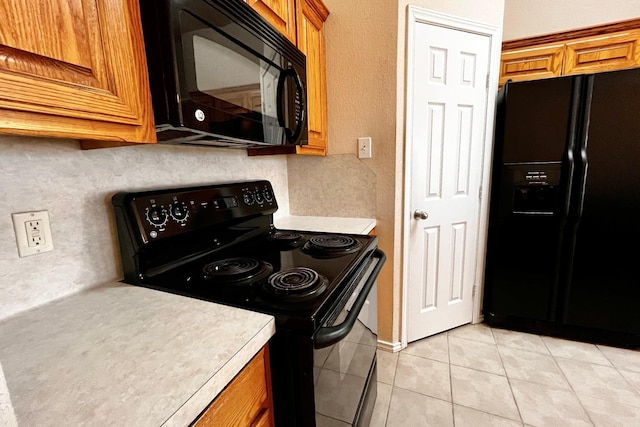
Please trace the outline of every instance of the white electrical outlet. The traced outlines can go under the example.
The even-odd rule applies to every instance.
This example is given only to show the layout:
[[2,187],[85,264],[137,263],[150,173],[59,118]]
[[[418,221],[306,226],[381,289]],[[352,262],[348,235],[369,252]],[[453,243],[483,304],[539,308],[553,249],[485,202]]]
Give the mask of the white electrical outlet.
[[24,257],[37,254],[44,252],[52,251],[53,247],[49,217],[48,211],[32,211],[34,212],[14,213],[12,216],[19,256]]
[[372,158],[372,138],[370,137],[360,137],[362,138],[358,138],[358,157],[361,158]]

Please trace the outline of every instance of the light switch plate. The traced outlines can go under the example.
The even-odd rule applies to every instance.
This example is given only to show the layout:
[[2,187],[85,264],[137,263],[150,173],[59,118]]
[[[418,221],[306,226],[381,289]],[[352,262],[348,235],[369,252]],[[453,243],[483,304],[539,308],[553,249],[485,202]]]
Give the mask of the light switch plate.
[[48,211],[34,211],[32,212],[16,213],[12,214],[14,229],[19,256],[24,257],[41,253],[52,251],[53,247],[49,216]]
[[372,137],[359,137],[358,140],[358,158],[372,158]]

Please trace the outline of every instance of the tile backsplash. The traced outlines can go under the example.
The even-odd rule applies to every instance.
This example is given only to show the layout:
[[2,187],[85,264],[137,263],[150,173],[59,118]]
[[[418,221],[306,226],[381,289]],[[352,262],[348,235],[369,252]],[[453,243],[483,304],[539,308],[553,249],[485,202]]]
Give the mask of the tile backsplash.
[[[289,214],[289,200],[286,156],[247,157],[245,150],[161,145],[138,146],[81,151],[77,141],[5,136],[0,136],[0,295],[0,319],[75,292],[110,281],[122,279],[122,275],[110,199],[115,192],[123,190],[128,191],[157,187],[204,184],[266,178],[272,182],[279,206],[276,216]],[[18,257],[11,217],[11,213],[47,209],[50,216],[54,251],[23,258]]]

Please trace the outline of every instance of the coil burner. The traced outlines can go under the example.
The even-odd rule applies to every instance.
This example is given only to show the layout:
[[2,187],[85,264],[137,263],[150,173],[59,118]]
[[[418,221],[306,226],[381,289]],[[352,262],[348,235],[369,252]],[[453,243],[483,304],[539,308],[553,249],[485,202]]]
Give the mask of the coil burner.
[[276,231],[271,233],[268,238],[270,242],[276,244],[279,248],[284,249],[294,249],[300,246],[303,242],[303,238],[302,234],[294,231]]
[[285,298],[303,298],[320,295],[326,289],[327,283],[327,279],[320,275],[315,271],[309,268],[303,267],[299,267],[282,270],[273,274],[269,277],[264,287],[270,294]]
[[304,245],[303,250],[312,255],[321,258],[329,258],[338,257],[356,252],[361,248],[361,244],[352,237],[343,235],[332,234],[330,235],[322,235],[313,237]]
[[251,258],[229,258],[209,263],[203,267],[203,272],[206,280],[216,283],[241,286],[250,284],[262,280],[270,275],[273,270],[271,264]]

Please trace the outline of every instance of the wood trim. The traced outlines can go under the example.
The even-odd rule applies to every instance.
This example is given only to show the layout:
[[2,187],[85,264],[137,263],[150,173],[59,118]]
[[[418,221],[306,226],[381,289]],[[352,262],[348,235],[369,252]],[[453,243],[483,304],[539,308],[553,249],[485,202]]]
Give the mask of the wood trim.
[[324,3],[320,0],[306,0],[306,6],[312,9],[319,18],[324,22],[326,21],[330,13],[330,12]]
[[606,24],[598,26],[590,27],[532,37],[506,41],[502,43],[502,50],[510,50],[542,44],[567,42],[579,38],[588,37],[640,28],[640,18],[635,18],[629,20]]
[[325,156],[326,154],[326,146],[325,146],[324,146],[302,145],[304,146],[297,146],[296,154],[300,154],[320,156]]
[[297,146],[287,145],[277,145],[279,146],[258,147],[252,148],[248,148],[247,151],[248,156],[276,155],[279,154],[295,154]]
[[400,342],[390,342],[382,340],[378,340],[377,343],[377,347],[380,349],[391,352],[399,352],[402,348],[402,343]]

